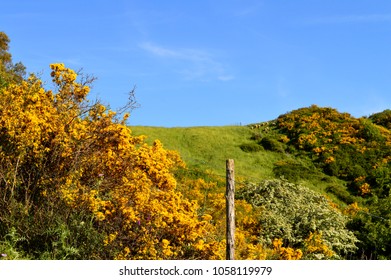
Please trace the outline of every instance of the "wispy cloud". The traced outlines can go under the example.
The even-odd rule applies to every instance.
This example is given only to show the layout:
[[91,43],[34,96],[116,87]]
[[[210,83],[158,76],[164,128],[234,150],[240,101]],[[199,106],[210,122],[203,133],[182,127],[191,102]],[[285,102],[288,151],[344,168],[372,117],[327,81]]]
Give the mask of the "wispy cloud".
[[308,20],[307,22],[309,23],[328,24],[349,23],[368,23],[387,22],[391,22],[391,14],[368,14],[366,15],[342,15],[323,17],[313,18]]
[[138,46],[145,51],[157,57],[183,62],[178,70],[182,74],[184,78],[193,80],[196,79],[205,80],[216,79],[222,81],[228,81],[234,79],[233,75],[229,74],[224,64],[217,60],[211,53],[201,50],[188,48],[182,49],[167,48],[148,42],[144,42]]
[[180,59],[186,58],[190,58],[189,54],[186,54],[182,51],[177,51],[166,48],[164,48],[160,46],[158,46],[149,42],[146,42],[139,45],[144,50],[152,54],[161,57],[181,58]]

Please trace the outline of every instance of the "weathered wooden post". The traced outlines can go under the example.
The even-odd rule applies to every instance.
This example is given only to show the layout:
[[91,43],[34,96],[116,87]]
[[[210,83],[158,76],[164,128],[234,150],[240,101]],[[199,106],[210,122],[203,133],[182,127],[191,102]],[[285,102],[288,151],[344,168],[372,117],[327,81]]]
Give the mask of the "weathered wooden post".
[[234,204],[235,194],[235,188],[234,165],[234,160],[229,158],[226,162],[226,260],[234,260],[235,250],[235,208]]

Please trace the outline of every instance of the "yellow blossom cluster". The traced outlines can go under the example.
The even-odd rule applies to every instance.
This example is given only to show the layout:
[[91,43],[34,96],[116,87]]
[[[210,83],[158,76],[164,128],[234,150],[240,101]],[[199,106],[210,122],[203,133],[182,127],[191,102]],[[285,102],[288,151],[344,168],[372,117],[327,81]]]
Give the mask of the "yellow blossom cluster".
[[344,214],[351,216],[355,216],[360,210],[361,212],[361,206],[360,208],[357,202],[354,202],[347,206],[344,210]]
[[303,254],[302,250],[300,249],[296,249],[289,247],[283,247],[283,241],[280,239],[274,239],[273,242],[273,247],[274,255],[275,253],[278,257],[278,259],[287,260],[299,260],[302,258]]
[[33,211],[35,202],[49,200],[64,203],[75,211],[84,211],[91,215],[95,229],[106,237],[103,242],[107,251],[105,257],[121,259],[219,259],[219,242],[206,238],[208,232],[213,231],[213,227],[208,216],[200,217],[197,212],[199,205],[182,197],[177,188],[177,183],[172,171],[185,165],[176,152],[166,150],[158,140],[152,145],[146,145],[144,136],[135,137],[125,123],[126,115],[122,121],[116,121],[116,114],[98,102],[91,105],[86,98],[89,91],[88,86],[78,81],[78,75],[59,62],[51,65],[51,76],[55,85],[55,90],[45,90],[40,80],[34,76],[18,84],[12,84],[0,89],[0,158],[1,194],[4,201],[10,201],[17,195],[23,200],[27,211]]
[[335,253],[335,252],[328,247],[324,242],[322,238],[322,233],[316,232],[314,232],[309,235],[307,239],[305,239],[305,253],[307,257],[311,257],[315,259],[328,259],[332,258]]
[[337,145],[362,143],[364,141],[359,134],[362,125],[359,119],[352,118],[348,113],[340,113],[333,109],[329,108],[320,108],[313,104],[311,107],[297,110],[281,116],[278,119],[278,127],[287,132],[289,139],[293,140],[296,145],[301,149],[312,150],[318,155],[324,153],[332,154],[334,152]]

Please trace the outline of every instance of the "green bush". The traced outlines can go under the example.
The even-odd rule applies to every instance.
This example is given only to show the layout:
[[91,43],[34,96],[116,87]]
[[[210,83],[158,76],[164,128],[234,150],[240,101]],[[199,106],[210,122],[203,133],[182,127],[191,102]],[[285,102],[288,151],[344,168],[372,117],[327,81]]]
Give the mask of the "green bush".
[[391,195],[391,173],[390,162],[389,164],[370,170],[367,180],[370,185],[372,186],[376,186],[376,189],[373,190],[373,193],[377,195],[379,198],[383,198],[390,197]]
[[355,255],[351,256],[355,259],[364,259],[387,260],[391,260],[391,197],[383,199],[374,199],[368,203],[369,208],[363,211],[359,211],[347,225],[350,230],[352,230],[360,241],[358,244],[358,249]]
[[[338,150],[333,153],[332,155],[335,159],[334,161],[328,164],[323,164],[324,170],[328,175],[335,176],[342,179],[347,180],[353,180],[359,177],[363,176],[367,176],[367,170],[371,170],[371,162],[367,159],[365,154],[358,152],[355,146],[350,144],[338,145]],[[325,162],[330,155],[326,153],[320,156],[320,162]]]
[[[241,189],[237,193],[237,198],[245,200],[261,211],[259,224],[263,226],[259,229],[259,239],[264,244],[271,244],[275,238],[281,238],[284,242],[290,246],[297,247],[303,246],[304,240],[312,233],[317,232],[322,234],[323,242],[335,253],[334,258],[342,258],[355,251],[357,248],[355,244],[357,240],[353,233],[346,228],[347,218],[329,204],[325,197],[303,186],[291,183],[285,180],[274,179],[276,180],[265,180],[258,184],[250,184]],[[317,256],[323,258],[327,256]]]
[[259,143],[263,146],[265,150],[269,150],[271,151],[283,153],[285,149],[283,144],[277,140],[271,137],[263,137]]
[[0,239],[0,260],[12,260],[29,259],[29,256],[26,255],[24,251],[19,248],[18,249],[18,244],[21,240],[22,241],[26,239],[20,235],[14,227],[12,227],[6,234],[2,233],[2,239]]
[[250,139],[256,141],[260,141],[262,138],[262,134],[258,132],[257,133],[253,133],[253,134]]
[[350,204],[355,202],[355,200],[354,198],[345,187],[338,185],[331,185],[326,188],[326,190],[327,192],[334,195],[340,200],[346,203],[346,204]]
[[381,112],[377,113],[376,113],[370,116],[369,119],[373,121],[373,123],[383,126],[389,129],[391,129],[391,110],[388,109]]
[[382,143],[385,141],[385,137],[382,134],[377,126],[373,124],[370,120],[366,119],[360,119],[360,122],[362,126],[360,133],[359,137],[360,136],[368,142],[374,141],[377,142]]
[[7,217],[2,216],[0,222],[0,250],[2,246],[4,251],[3,253],[7,254],[9,259],[19,259],[23,258],[36,259],[54,259],[58,260],[65,259],[101,259],[105,258],[104,237],[97,229],[92,216],[88,213],[87,209],[77,211],[73,209],[53,198],[34,207],[34,213],[25,213],[23,204],[19,203],[13,203],[6,205],[0,202],[0,207],[13,213]]
[[289,181],[294,182],[296,182],[301,179],[307,179],[312,177],[316,175],[316,171],[314,168],[310,168],[302,163],[292,159],[287,159],[289,160],[285,160],[277,161],[274,165],[273,172],[276,177],[283,177]]
[[263,150],[263,147],[256,143],[252,143],[254,142],[250,143],[246,143],[242,144],[239,146],[242,151],[250,153],[253,152],[257,152]]

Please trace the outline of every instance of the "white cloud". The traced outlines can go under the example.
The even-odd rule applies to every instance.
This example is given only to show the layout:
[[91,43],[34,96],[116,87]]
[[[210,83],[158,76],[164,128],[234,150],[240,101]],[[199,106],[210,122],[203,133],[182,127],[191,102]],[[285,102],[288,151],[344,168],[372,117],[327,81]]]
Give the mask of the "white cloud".
[[155,45],[151,43],[147,42],[148,43],[144,43],[140,44],[140,46],[143,50],[147,51],[152,54],[157,56],[164,57],[168,57],[181,58],[183,57],[183,53],[165,48]]
[[188,48],[182,49],[176,49],[163,47],[149,42],[144,42],[138,46],[145,51],[157,57],[183,62],[177,71],[182,74],[185,79],[196,80],[194,79],[203,80],[207,80],[216,79],[222,81],[228,81],[234,79],[233,75],[227,73],[226,67],[220,62],[214,58],[212,54],[202,50]]

